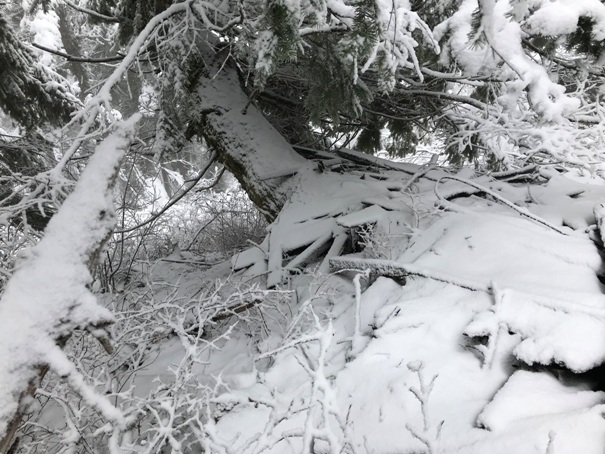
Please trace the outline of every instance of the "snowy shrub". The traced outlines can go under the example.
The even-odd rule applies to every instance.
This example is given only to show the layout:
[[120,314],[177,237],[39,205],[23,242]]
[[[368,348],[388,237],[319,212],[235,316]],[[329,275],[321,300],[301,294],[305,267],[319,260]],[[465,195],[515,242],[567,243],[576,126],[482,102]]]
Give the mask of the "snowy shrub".
[[[149,264],[170,254],[177,249],[194,253],[210,264],[226,259],[229,255],[252,242],[260,242],[265,234],[266,222],[261,214],[250,201],[244,192],[239,189],[234,189],[222,192],[210,190],[187,195],[181,203],[173,206],[168,213],[132,232],[115,234],[106,254],[105,261],[99,266],[97,275],[101,289],[115,288],[118,283],[128,282],[132,277],[132,273],[140,269],[140,264]],[[139,225],[147,218],[149,209],[141,210],[135,208],[125,212],[124,219],[130,219],[125,226]]]
[[206,283],[195,298],[184,297],[180,292],[178,283],[146,282],[130,286],[127,292],[105,299],[117,317],[113,332],[116,349],[108,359],[100,345],[84,333],[76,331],[66,343],[66,351],[91,388],[106,396],[131,421],[127,430],[116,437],[101,414],[93,409],[59,377],[49,374],[30,404],[17,453],[34,453],[99,452],[100,447],[111,453],[130,452],[163,453],[169,447],[174,452],[192,453],[201,452],[230,452],[227,444],[216,439],[213,429],[216,420],[233,406],[226,401],[217,400],[218,396],[229,391],[229,384],[223,381],[220,374],[203,373],[209,357],[218,354],[238,325],[245,326],[249,333],[262,337],[263,321],[259,307],[266,305],[278,307],[289,296],[289,292],[259,290],[257,286],[237,286],[228,282]]
[[216,252],[228,255],[248,245],[250,241],[257,243],[263,240],[266,233],[267,222],[242,190],[240,188],[223,192],[212,192],[198,196],[196,205],[203,214],[201,218],[197,220],[200,225],[193,234],[185,238],[191,242],[180,246],[184,249],[201,254],[209,252]]
[[361,226],[357,232],[359,239],[359,244],[363,250],[364,257],[378,259],[393,259],[391,250],[394,240],[391,236],[380,227],[375,224]]

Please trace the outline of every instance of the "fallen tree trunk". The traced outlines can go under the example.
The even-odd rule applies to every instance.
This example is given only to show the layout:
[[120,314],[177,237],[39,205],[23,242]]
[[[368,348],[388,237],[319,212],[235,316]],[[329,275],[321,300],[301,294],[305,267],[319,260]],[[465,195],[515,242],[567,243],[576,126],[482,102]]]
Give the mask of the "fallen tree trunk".
[[336,257],[330,259],[330,268],[332,272],[347,271],[364,271],[369,270],[370,282],[381,276],[390,278],[400,283],[405,284],[407,276],[416,276],[441,282],[454,285],[469,290],[474,291],[491,292],[490,285],[447,275],[439,271],[432,270],[419,267],[413,264],[401,264],[391,260],[371,259],[367,259],[347,257]]

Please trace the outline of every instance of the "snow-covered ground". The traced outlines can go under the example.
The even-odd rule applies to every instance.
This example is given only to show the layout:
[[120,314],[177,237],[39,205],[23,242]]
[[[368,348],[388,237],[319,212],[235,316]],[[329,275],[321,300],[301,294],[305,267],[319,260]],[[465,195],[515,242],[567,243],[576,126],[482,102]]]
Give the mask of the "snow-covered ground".
[[[456,175],[434,168],[395,163],[396,168],[345,173],[308,171],[300,176],[299,187],[273,225],[265,242],[213,268],[201,270],[192,254],[178,252],[153,268],[131,285],[139,290],[113,299],[119,348],[112,362],[122,367],[123,410],[134,406],[146,411],[137,433],[123,443],[125,452],[319,453],[602,453],[605,448],[605,394],[598,370],[605,357],[605,296],[598,276],[603,269],[593,209],[605,196],[603,181],[546,168],[529,183],[473,175],[468,169]],[[142,319],[156,331],[130,337]]]

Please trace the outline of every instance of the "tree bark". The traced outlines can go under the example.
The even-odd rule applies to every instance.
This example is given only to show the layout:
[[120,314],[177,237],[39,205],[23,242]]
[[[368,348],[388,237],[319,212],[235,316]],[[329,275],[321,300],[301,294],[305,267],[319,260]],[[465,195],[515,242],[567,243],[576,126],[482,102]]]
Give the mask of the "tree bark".
[[[61,4],[56,6],[54,10],[57,14],[59,19],[59,31],[61,36],[61,40],[67,54],[75,56],[81,56],[81,50],[77,41],[73,38],[74,32],[69,22],[69,17],[67,11],[67,7]],[[90,85],[87,73],[83,63],[71,61],[67,61],[67,65],[78,81],[80,89],[80,95],[83,100],[90,89]]]
[[[195,132],[204,138],[210,147],[218,151],[219,159],[237,179],[252,201],[264,214],[268,220],[273,220],[278,214],[286,200],[293,183],[291,177],[310,162],[295,152],[292,147],[253,104],[242,88],[237,70],[226,52],[216,51],[210,46],[204,46],[204,70],[198,80],[196,93],[200,100],[200,119]],[[209,43],[213,39],[208,37]]]

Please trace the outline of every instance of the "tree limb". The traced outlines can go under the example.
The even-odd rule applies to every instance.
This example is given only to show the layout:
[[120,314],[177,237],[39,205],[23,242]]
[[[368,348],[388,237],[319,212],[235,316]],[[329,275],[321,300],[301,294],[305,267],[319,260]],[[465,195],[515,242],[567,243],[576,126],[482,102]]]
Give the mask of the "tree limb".
[[423,96],[430,97],[452,101],[467,104],[477,108],[483,111],[487,111],[488,105],[478,100],[465,96],[441,92],[429,91],[430,90],[401,89],[400,92],[404,94]]
[[432,270],[421,268],[414,264],[401,264],[392,260],[364,259],[349,257],[338,257],[330,259],[330,269],[335,272],[349,270],[361,271],[370,270],[370,280],[382,276],[405,282],[406,276],[418,276],[450,284],[473,291],[490,292],[490,286],[480,283],[464,280],[448,275],[436,270]]
[[[131,232],[140,228],[156,220],[194,188],[197,183],[199,182],[210,167],[214,162],[217,156],[217,152],[213,152],[208,163],[197,176],[189,182],[189,186],[184,188],[181,193],[176,196],[165,205],[160,211],[141,223],[133,227],[114,231],[114,234],[121,234]],[[221,171],[217,179],[221,177],[224,171]]]
[[109,62],[120,61],[125,57],[119,55],[114,57],[94,58],[82,57],[74,56],[55,50],[51,49],[39,44],[35,43],[31,43],[32,46],[49,53],[65,58],[67,61],[85,63],[104,63]]
[[0,363],[3,369],[0,379],[0,453],[5,454],[13,445],[14,427],[20,425],[26,400],[33,396],[40,380],[49,368],[69,382],[73,389],[98,410],[116,429],[125,427],[124,416],[105,398],[90,389],[62,349],[65,341],[76,328],[87,329],[98,338],[103,336],[104,327],[113,321],[112,313],[100,306],[88,287],[92,280],[90,269],[95,263],[114,225],[113,188],[121,160],[133,140],[135,124],[140,116],[136,116],[121,125],[100,143],[74,189],[51,220],[41,241],[31,250],[30,254],[9,280],[0,301]]
[[95,11],[75,4],[68,0],[63,0],[67,5],[76,10],[92,16],[98,19],[102,20],[106,22],[116,23],[120,23],[121,19],[111,16],[104,15]]

